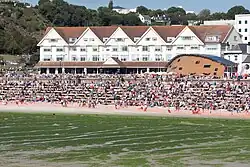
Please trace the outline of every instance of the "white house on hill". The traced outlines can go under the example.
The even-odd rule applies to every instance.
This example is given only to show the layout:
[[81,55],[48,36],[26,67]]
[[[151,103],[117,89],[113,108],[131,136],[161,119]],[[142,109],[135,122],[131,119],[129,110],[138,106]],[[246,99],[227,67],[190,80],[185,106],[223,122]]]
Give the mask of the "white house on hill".
[[120,14],[136,13],[136,8],[132,9],[129,9],[118,6],[114,6],[113,9],[113,11],[115,11]]

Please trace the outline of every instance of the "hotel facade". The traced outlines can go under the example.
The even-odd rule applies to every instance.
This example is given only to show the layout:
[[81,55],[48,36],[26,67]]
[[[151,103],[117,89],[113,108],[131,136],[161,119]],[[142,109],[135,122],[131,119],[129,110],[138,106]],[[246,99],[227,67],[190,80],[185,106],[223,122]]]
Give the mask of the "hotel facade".
[[229,25],[214,25],[212,26],[114,26],[92,27],[48,27],[45,32],[44,36],[38,44],[40,48],[40,60],[36,67],[39,68],[41,73],[117,73],[135,73],[165,71],[169,61],[177,55],[186,54],[204,54],[222,57],[227,50],[231,50],[237,45],[242,43],[241,37],[234,27]]

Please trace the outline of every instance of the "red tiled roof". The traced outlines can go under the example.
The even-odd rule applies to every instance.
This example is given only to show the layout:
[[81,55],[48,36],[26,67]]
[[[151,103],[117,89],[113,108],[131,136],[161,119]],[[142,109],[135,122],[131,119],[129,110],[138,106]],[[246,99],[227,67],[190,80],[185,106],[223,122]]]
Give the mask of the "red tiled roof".
[[90,28],[96,35],[102,42],[103,40],[103,38],[107,38],[111,36],[115,31],[118,27],[119,26],[103,26],[99,27],[90,27]]
[[[74,68],[82,68],[87,67],[98,68],[107,66],[108,67],[110,65],[103,65],[104,62],[95,62],[91,61],[87,62],[65,62],[51,61],[45,62],[47,61],[41,61],[36,64],[36,67],[40,67],[40,68],[44,67],[49,68],[57,67]],[[162,62],[164,61],[159,62],[153,61],[141,61],[143,62],[135,61],[127,61],[125,62],[121,62],[118,64],[122,67],[128,67],[133,68],[131,67],[138,68],[148,68],[146,67],[155,68],[165,68],[168,64],[168,62]]]
[[51,27],[47,27],[44,33],[44,36],[53,28]]
[[161,37],[161,38],[167,42],[168,42],[167,39],[167,37],[175,37],[187,26],[152,26],[152,27]]
[[[206,36],[211,35],[216,35],[220,36],[220,38],[219,42],[221,42],[225,39],[232,28],[232,26],[226,25],[213,25],[209,26],[188,26],[204,43]],[[175,37],[187,26],[152,26],[152,27],[167,43],[167,37]],[[88,28],[86,27],[54,27],[57,32],[68,42],[69,37],[70,38],[75,38],[80,37],[80,35]],[[135,36],[136,37],[140,37],[147,31],[149,27],[147,26],[120,26],[121,29],[134,41]],[[97,36],[102,42],[104,38],[109,38],[115,31],[119,26],[102,26],[100,27],[89,27]],[[45,32],[46,35],[52,27],[48,27]]]
[[140,37],[148,30],[149,26],[120,26],[121,29],[129,36],[132,41],[134,41],[135,36],[136,37]]
[[[189,27],[196,35],[201,41],[205,42],[205,41],[206,37],[210,35],[212,36],[216,35],[220,36],[219,42],[222,42],[227,36],[230,31],[231,31],[232,27],[233,26],[227,25],[212,25],[208,26],[204,25],[205,26],[189,26]],[[208,41],[207,41],[206,42],[210,42]]]
[[54,27],[54,28],[63,39],[64,37],[64,40],[68,42],[69,38],[76,38],[80,37],[80,35],[88,28],[86,27]]

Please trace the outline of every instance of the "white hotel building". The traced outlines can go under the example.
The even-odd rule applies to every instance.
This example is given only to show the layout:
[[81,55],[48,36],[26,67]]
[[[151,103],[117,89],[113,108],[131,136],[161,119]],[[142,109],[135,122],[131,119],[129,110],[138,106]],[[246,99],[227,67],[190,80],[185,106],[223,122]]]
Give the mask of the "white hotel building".
[[242,35],[242,39],[243,43],[247,43],[250,42],[250,14],[242,14],[238,15],[235,15],[235,27],[238,32]]
[[233,48],[240,43],[242,43],[239,33],[235,30],[233,26],[227,25],[214,25],[212,26],[118,26],[96,27],[48,27],[44,36],[38,44],[40,48],[40,60],[37,66],[43,73],[110,73],[119,71],[122,73],[135,73],[165,70],[169,60],[178,55],[183,54],[206,54],[219,56],[223,56],[225,51]]

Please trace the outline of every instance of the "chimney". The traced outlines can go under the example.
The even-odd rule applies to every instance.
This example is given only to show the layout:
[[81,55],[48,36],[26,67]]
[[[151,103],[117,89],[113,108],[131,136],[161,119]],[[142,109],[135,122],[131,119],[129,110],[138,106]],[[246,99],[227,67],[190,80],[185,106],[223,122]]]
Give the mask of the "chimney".
[[250,42],[248,42],[247,47],[247,54],[250,54]]

